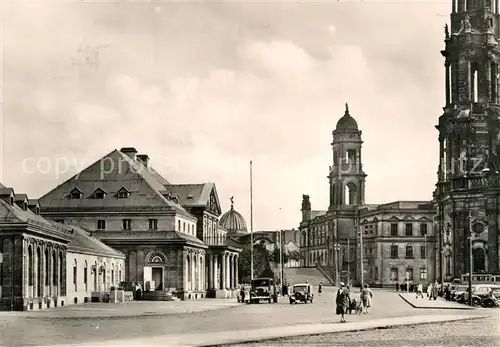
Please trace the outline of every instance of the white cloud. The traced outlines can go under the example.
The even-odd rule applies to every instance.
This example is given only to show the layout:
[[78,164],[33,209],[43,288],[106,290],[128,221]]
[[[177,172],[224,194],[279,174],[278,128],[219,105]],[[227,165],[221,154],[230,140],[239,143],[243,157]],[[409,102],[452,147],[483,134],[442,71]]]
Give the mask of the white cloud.
[[[114,148],[132,146],[150,155],[153,164],[173,182],[215,181],[226,209],[228,196],[235,196],[238,207],[248,219],[248,161],[253,158],[255,170],[255,229],[272,229],[296,226],[300,216],[300,200],[303,193],[310,193],[314,209],[326,208],[328,201],[327,171],[331,161],[331,133],[347,102],[363,132],[364,146],[363,158],[368,177],[367,203],[383,202],[400,198],[421,199],[430,197],[435,178],[436,160],[422,158],[422,148],[434,159],[436,149],[433,123],[439,115],[442,99],[442,63],[439,53],[442,24],[434,15],[437,5],[358,5],[274,3],[253,5],[207,4],[165,4],[159,11],[136,4],[123,5],[101,4],[83,5],[13,6],[4,26],[4,75],[3,182],[34,196],[41,195],[60,182],[51,173],[35,177],[22,172],[21,163],[24,157],[58,156],[78,159],[78,163],[91,163]],[[81,47],[96,47],[107,46],[100,51],[98,63],[71,65]],[[419,167],[429,175],[414,175],[412,167]],[[417,6],[410,11],[421,17],[408,17],[408,6]],[[271,15],[286,8],[287,17]],[[29,141],[20,143],[17,134],[23,134]],[[434,16],[424,22],[420,18]]]

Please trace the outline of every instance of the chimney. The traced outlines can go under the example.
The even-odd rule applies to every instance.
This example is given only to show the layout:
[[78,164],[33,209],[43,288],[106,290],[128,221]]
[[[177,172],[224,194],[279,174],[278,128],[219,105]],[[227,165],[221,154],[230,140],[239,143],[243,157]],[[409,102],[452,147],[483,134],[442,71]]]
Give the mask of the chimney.
[[136,158],[137,150],[135,148],[131,147],[124,147],[120,149],[120,153],[121,152],[127,155],[131,158],[135,160]]
[[145,167],[149,167],[149,156],[146,154],[139,154],[141,155],[137,155],[137,160],[142,163]]

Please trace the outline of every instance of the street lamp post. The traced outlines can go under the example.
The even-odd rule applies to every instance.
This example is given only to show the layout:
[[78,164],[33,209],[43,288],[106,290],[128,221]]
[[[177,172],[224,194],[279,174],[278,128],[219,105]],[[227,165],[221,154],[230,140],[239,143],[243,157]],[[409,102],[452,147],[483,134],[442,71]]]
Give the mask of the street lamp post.
[[333,247],[335,252],[335,265],[336,281],[336,285],[339,286],[340,280],[339,261],[340,245],[339,243],[335,243]]

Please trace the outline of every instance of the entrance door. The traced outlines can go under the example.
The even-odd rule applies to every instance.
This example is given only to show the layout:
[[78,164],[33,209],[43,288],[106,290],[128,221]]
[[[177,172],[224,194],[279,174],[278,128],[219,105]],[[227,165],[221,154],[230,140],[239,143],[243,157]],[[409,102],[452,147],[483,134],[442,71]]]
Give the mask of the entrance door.
[[483,272],[486,270],[485,267],[485,254],[484,249],[480,248],[477,248],[473,250],[473,256],[474,260],[473,262],[474,266],[473,269],[473,273]]
[[152,280],[154,281],[155,285],[155,290],[163,290],[163,268],[155,267],[153,267],[152,270]]

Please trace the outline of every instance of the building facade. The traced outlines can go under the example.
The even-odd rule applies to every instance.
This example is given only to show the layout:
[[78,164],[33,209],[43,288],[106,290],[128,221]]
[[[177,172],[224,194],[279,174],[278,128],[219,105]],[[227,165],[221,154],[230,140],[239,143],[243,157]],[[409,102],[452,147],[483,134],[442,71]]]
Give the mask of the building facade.
[[[499,273],[500,213],[500,110],[499,79],[500,49],[498,41],[500,34],[500,20],[497,1],[486,1],[459,0],[453,2],[450,20],[450,27],[445,26],[445,48],[441,53],[445,59],[445,104],[437,125],[440,157],[436,189],[434,193],[439,227],[439,275],[443,281],[450,280],[469,272],[472,264],[472,272]],[[468,258],[472,247],[472,262]]]
[[365,199],[365,185],[367,175],[364,171],[362,160],[362,132],[358,127],[356,120],[352,117],[346,104],[345,114],[339,120],[333,133],[332,150],[334,164],[330,167],[328,176],[330,196],[330,202],[327,210],[313,210],[309,195],[302,195],[302,220],[299,227],[300,239],[301,267],[319,266],[337,281],[357,283],[365,282],[375,286],[395,286],[396,283],[406,281],[433,281],[436,276],[436,238],[434,232],[434,208],[430,201],[400,201],[384,204],[366,204]]
[[216,189],[214,184],[186,185],[172,184],[151,167],[148,155],[138,155],[135,148],[126,147],[113,151],[40,198],[41,212],[44,217],[60,223],[76,225],[87,231],[107,245],[125,254],[124,279],[142,284],[145,299],[160,300],[167,292],[182,299],[196,299],[216,295],[218,291],[236,287],[238,249],[224,245],[224,231],[217,228],[217,218],[221,212]]
[[90,301],[93,292],[107,292],[111,286],[118,286],[123,277],[125,255],[108,247],[79,228],[49,221],[40,216],[40,206],[37,200],[28,199],[26,194],[15,194],[14,189],[0,185],[0,310],[10,310],[15,311],[36,310]]

